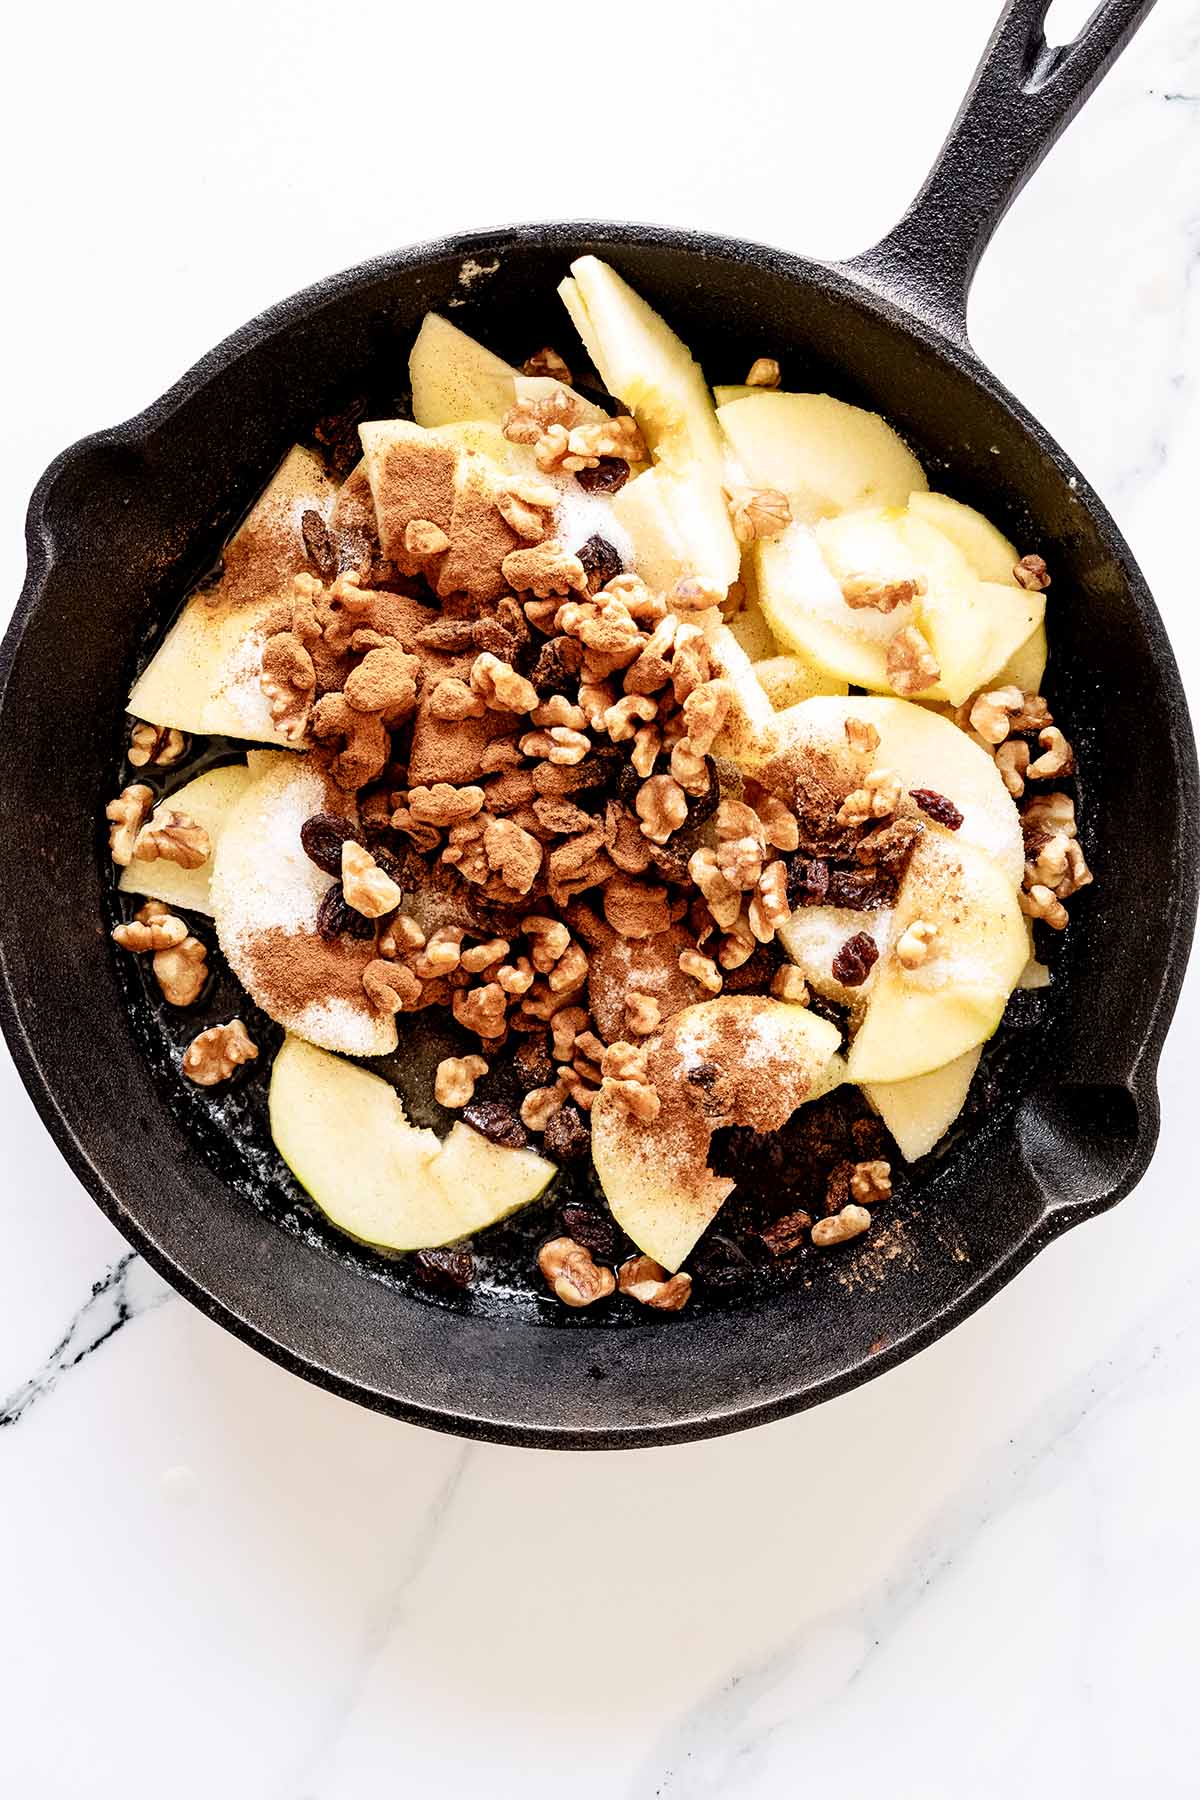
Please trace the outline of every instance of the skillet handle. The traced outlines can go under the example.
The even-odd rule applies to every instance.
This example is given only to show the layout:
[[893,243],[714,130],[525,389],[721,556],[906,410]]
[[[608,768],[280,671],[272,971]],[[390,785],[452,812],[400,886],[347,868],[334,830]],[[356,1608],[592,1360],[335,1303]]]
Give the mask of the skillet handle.
[[967,296],[976,267],[995,229],[1031,175],[1150,11],[1156,0],[1102,0],[1072,43],[1050,47],[1042,31],[1051,0],[1008,0],[938,158],[916,198],[894,229],[878,244],[844,264],[848,270],[956,340],[966,343]]

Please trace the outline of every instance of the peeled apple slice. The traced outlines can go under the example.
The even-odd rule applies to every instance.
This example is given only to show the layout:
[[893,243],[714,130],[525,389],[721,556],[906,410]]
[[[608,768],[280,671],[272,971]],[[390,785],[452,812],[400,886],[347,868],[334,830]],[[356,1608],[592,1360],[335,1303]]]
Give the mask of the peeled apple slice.
[[823,394],[758,390],[720,406],[716,414],[737,462],[750,485],[777,488],[787,493],[796,519],[810,523],[835,513],[865,506],[904,506],[910,494],[929,485],[919,463],[895,431],[878,415]]
[[270,1087],[270,1123],[274,1144],[303,1187],[333,1224],[358,1241],[389,1251],[411,1251],[448,1244],[499,1221],[538,1197],[558,1173],[555,1166],[532,1151],[502,1148],[457,1122],[443,1142],[432,1130],[413,1127],[393,1086],[365,1069],[289,1036],[276,1056]]
[[255,778],[250,768],[240,762],[213,769],[184,784],[156,806],[149,822],[158,823],[166,812],[181,812],[207,832],[212,849],[209,858],[197,868],[187,869],[160,857],[150,862],[134,859],[120,874],[119,889],[209,916],[212,912],[209,889],[213,858],[226,821]]
[[961,1112],[982,1052],[979,1045],[940,1068],[899,1082],[864,1084],[863,1091],[869,1103],[882,1119],[907,1162],[913,1162],[929,1153],[944,1136]]
[[1018,558],[1015,546],[982,514],[975,509],[946,495],[932,492],[913,492],[908,501],[908,512],[936,529],[958,549],[976,576],[985,581],[1016,585],[1013,569]]
[[434,427],[466,421],[489,421],[499,425],[515,399],[514,383],[519,371],[440,315],[430,312],[423,320],[409,357],[413,420],[421,427]]

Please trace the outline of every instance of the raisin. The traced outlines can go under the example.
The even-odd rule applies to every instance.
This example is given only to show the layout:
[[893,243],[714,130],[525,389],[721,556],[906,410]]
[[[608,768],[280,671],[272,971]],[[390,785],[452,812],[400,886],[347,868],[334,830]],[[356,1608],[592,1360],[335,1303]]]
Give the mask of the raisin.
[[399,886],[404,886],[403,866],[399,857],[383,844],[378,842],[372,845],[371,853],[378,867],[394,882]]
[[865,982],[878,958],[879,950],[873,938],[868,933],[858,933],[846,941],[833,959],[832,968],[833,977],[846,987],[857,987]]
[[602,457],[595,468],[576,471],[576,481],[585,492],[592,493],[615,494],[626,484],[630,472],[628,463],[620,458]]
[[367,415],[368,399],[363,396],[351,399],[343,408],[319,419],[313,429],[313,437],[322,450],[329,471],[336,479],[344,479],[361,457],[362,451],[357,428],[359,421]]
[[963,823],[963,814],[947,797],[933,790],[923,789],[910,789],[911,797],[920,809],[937,823],[952,831],[957,831]]
[[313,815],[302,824],[300,835],[302,847],[307,855],[322,871],[335,877],[340,875],[342,847],[347,841],[357,841],[357,832],[350,822],[336,814],[325,812]]
[[341,883],[336,881],[326,893],[318,909],[317,928],[319,936],[328,942],[345,935],[364,941],[374,937],[376,923],[348,905],[345,900]]
[[752,1274],[752,1265],[742,1249],[731,1238],[716,1234],[702,1241],[690,1261],[690,1269],[697,1286],[701,1291],[719,1296],[731,1296],[746,1288]]
[[840,1212],[851,1200],[851,1179],[855,1167],[850,1161],[838,1161],[830,1170],[826,1180],[824,1199],[824,1207],[826,1214],[834,1214]]
[[450,654],[466,651],[474,647],[474,620],[438,619],[420,628],[416,634],[416,641],[421,647]]
[[463,1291],[471,1285],[474,1269],[473,1258],[468,1251],[460,1249],[431,1249],[418,1252],[414,1259],[414,1271],[421,1284],[435,1292],[451,1294]]
[[593,594],[623,572],[624,565],[620,554],[610,542],[597,533],[592,535],[576,552],[588,578],[588,591]]
[[829,905],[855,910],[876,910],[888,904],[894,896],[895,884],[881,878],[881,871],[873,866],[853,871],[838,869],[831,870],[826,898]]
[[579,640],[560,635],[544,642],[528,678],[540,696],[565,691],[570,687],[572,677],[578,675],[582,663],[583,645]]
[[478,651],[491,653],[510,666],[519,647],[517,638],[494,618],[481,618],[472,623],[472,643]]
[[303,512],[301,520],[301,531],[307,557],[323,580],[331,579],[337,572],[337,558],[333,542],[325,521],[315,509],[308,509]]
[[511,1107],[500,1101],[472,1101],[462,1110],[461,1118],[466,1123],[490,1141],[506,1148],[522,1149],[527,1147],[529,1140],[527,1129]]
[[694,831],[707,822],[716,812],[720,803],[721,795],[717,766],[713,758],[709,755],[704,759],[709,781],[706,793],[698,796],[688,795],[688,812],[687,827],[689,831]]
[[787,865],[787,900],[792,908],[821,905],[825,903],[830,881],[830,869],[826,862],[797,855],[784,858]]
[[777,1257],[789,1255],[803,1246],[813,1222],[812,1215],[802,1208],[787,1214],[762,1230],[760,1234],[763,1242],[772,1256]]
[[629,760],[623,760],[622,765],[617,774],[615,789],[616,795],[629,809],[634,810],[637,795],[642,785],[642,778]]
[[581,1160],[589,1155],[591,1144],[590,1119],[573,1102],[567,1102],[552,1116],[542,1137],[547,1154],[559,1161],[570,1162]]
[[746,962],[736,969],[725,972],[723,989],[725,993],[763,992],[769,989],[774,974],[784,959],[782,951],[774,942],[768,945],[760,944]]
[[562,1233],[587,1250],[599,1262],[610,1262],[614,1259],[616,1244],[614,1226],[611,1217],[591,1208],[578,1205],[567,1205],[560,1210],[559,1217]]
[[558,1071],[542,1039],[531,1038],[516,1049],[513,1058],[513,1070],[520,1088],[526,1093],[535,1088],[553,1085]]

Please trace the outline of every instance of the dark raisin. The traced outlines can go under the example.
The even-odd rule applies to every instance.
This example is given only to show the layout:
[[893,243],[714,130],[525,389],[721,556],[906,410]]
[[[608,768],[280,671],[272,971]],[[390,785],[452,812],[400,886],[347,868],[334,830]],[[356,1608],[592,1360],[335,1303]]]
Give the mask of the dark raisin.
[[461,1116],[466,1123],[490,1141],[507,1148],[520,1149],[527,1147],[529,1140],[527,1129],[512,1108],[500,1101],[472,1101],[463,1110]]
[[553,1085],[557,1074],[557,1069],[550,1056],[543,1039],[531,1038],[516,1049],[512,1061],[513,1071],[519,1086],[526,1093],[535,1088]]
[[687,829],[692,832],[708,821],[717,811],[721,796],[717,767],[713,758],[709,756],[704,760],[709,779],[709,784],[705,794],[696,796],[688,794],[688,810]]
[[610,542],[597,533],[592,535],[578,550],[577,554],[587,575],[589,592],[595,593],[622,572],[624,567],[620,554]]
[[769,988],[773,977],[784,958],[782,952],[776,944],[759,945],[745,963],[735,969],[725,972],[723,991],[727,993],[764,992]]
[[826,862],[796,854],[785,859],[787,866],[787,899],[792,908],[821,905],[825,903],[830,881],[830,870]]
[[351,823],[339,815],[323,812],[310,817],[302,823],[300,835],[302,847],[308,856],[322,871],[335,877],[340,875],[342,847],[347,841],[357,841],[357,832]]
[[731,1239],[722,1235],[715,1234],[703,1240],[688,1263],[698,1290],[718,1296],[731,1296],[747,1287],[752,1275],[752,1265],[743,1250]]
[[561,1162],[579,1161],[588,1156],[591,1145],[590,1119],[573,1102],[566,1102],[551,1118],[544,1132],[543,1140],[546,1154]]
[[576,479],[581,488],[590,493],[616,494],[629,479],[629,465],[624,459],[603,457],[595,468],[576,471]]
[[383,844],[377,842],[372,845],[371,853],[378,867],[394,882],[401,887],[404,883],[403,866],[400,857]]
[[851,1137],[859,1160],[887,1159],[889,1150],[888,1133],[877,1118],[871,1116],[854,1120],[851,1124]]
[[368,404],[366,396],[351,399],[341,410],[326,415],[316,422],[313,432],[313,437],[322,450],[330,473],[336,478],[344,479],[361,457],[362,452],[357,428],[360,420],[366,415]]
[[813,1223],[812,1215],[802,1208],[785,1215],[760,1231],[761,1238],[772,1256],[779,1257],[789,1255],[803,1246]]
[[850,871],[835,868],[830,873],[826,898],[829,905],[855,910],[876,910],[888,904],[894,896],[894,883],[888,881],[876,867]]
[[824,1199],[824,1209],[827,1214],[834,1214],[841,1211],[851,1200],[851,1179],[855,1168],[851,1162],[843,1160],[836,1163],[830,1170],[826,1179]]
[[612,1217],[591,1208],[577,1205],[569,1205],[562,1208],[559,1214],[561,1232],[583,1247],[599,1262],[611,1262],[615,1254],[616,1242]]
[[648,844],[647,848],[652,864],[667,882],[677,886],[685,886],[691,883],[689,865],[691,850],[687,844],[669,843],[665,845]]
[[438,619],[419,629],[416,634],[416,642],[422,647],[450,654],[466,651],[474,648],[474,620]]
[[364,941],[374,937],[376,923],[345,903],[341,882],[335,882],[326,893],[319,907],[317,919],[317,932],[323,940],[331,941],[345,935]]
[[634,809],[636,798],[642,784],[642,778],[629,760],[624,760],[617,775],[615,790],[617,796],[630,810]]
[[319,512],[313,509],[303,511],[301,522],[301,531],[307,557],[323,580],[328,580],[337,573],[337,556],[331,536],[325,521]]
[[540,695],[566,691],[571,685],[572,677],[577,676],[581,667],[584,647],[579,640],[560,635],[544,642],[528,678]]
[[846,941],[833,959],[832,968],[833,977],[846,987],[856,987],[865,982],[878,958],[879,952],[877,944],[868,933],[858,933]]
[[446,1294],[461,1292],[470,1286],[474,1270],[473,1258],[468,1251],[460,1249],[432,1249],[418,1252],[414,1259],[414,1271],[421,1284],[433,1291]]
[[933,790],[923,789],[911,789],[910,793],[912,798],[919,808],[937,823],[952,831],[957,831],[963,823],[963,814],[948,798]]
[[685,1081],[710,1092],[721,1076],[721,1069],[714,1063],[703,1061],[686,1070]]
[[572,771],[575,777],[569,791],[576,793],[596,791],[608,787],[613,781],[618,779],[620,770],[628,766],[623,752],[617,747],[599,748]]
[[483,618],[472,622],[472,643],[477,650],[493,654],[510,666],[518,648],[518,639],[494,618]]

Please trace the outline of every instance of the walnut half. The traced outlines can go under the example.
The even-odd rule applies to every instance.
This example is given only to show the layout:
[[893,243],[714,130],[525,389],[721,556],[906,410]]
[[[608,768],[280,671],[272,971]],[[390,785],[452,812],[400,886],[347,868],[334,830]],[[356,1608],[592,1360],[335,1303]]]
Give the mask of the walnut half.
[[257,1058],[258,1051],[240,1020],[235,1018],[226,1024],[215,1026],[200,1033],[185,1050],[182,1061],[183,1074],[196,1085],[212,1086],[228,1080],[241,1064]]

